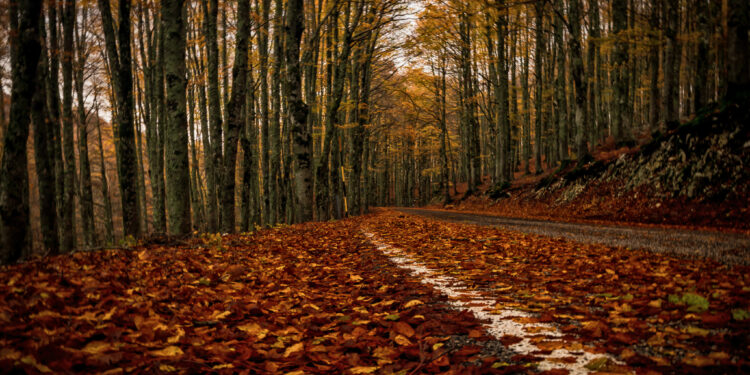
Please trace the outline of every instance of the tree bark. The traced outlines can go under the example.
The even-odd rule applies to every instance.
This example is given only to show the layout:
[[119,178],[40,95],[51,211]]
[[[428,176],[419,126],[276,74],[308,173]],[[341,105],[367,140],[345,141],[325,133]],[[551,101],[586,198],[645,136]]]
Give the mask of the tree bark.
[[243,108],[245,104],[245,99],[247,88],[246,84],[248,64],[248,42],[251,24],[249,11],[250,7],[249,0],[238,0],[238,20],[236,38],[235,60],[232,70],[232,89],[227,107],[228,118],[227,123],[227,129],[225,137],[222,178],[221,211],[221,230],[225,233],[233,233],[235,229],[235,175],[239,132],[244,126]]
[[115,92],[117,111],[117,133],[114,137],[118,140],[116,145],[120,158],[118,165],[124,232],[125,236],[139,237],[141,235],[139,221],[140,216],[137,192],[137,179],[135,166],[137,162],[135,143],[135,132],[133,124],[133,107],[132,78],[131,71],[132,67],[130,45],[131,30],[130,23],[130,0],[123,0],[119,2],[119,24],[116,40],[109,0],[97,0],[101,14],[107,52],[111,66],[113,88]]
[[164,0],[162,4],[162,29],[164,33],[164,61],[166,88],[166,103],[167,119],[165,132],[166,168],[166,198],[168,219],[167,224],[169,234],[186,234],[191,232],[190,188],[187,123],[186,110],[186,73],[185,54],[186,40],[184,12],[185,0]]
[[534,143],[535,159],[535,174],[542,174],[542,124],[543,76],[543,57],[545,53],[545,43],[543,38],[544,6],[544,2],[538,2],[535,7],[536,13],[535,19],[536,39],[534,72],[535,76],[535,139]]
[[42,234],[43,252],[54,255],[59,254],[59,247],[55,177],[53,152],[54,148],[54,134],[53,129],[54,123],[52,123],[48,114],[46,99],[46,81],[48,73],[47,63],[47,55],[45,47],[45,25],[44,20],[40,18],[39,25],[40,39],[42,43],[41,54],[37,71],[37,88],[34,93],[31,104],[32,108],[31,114],[34,127],[34,145],[37,177],[40,202],[40,221]]
[[311,137],[310,128],[307,123],[309,109],[302,97],[301,71],[299,55],[301,40],[304,29],[304,0],[289,0],[287,5],[286,34],[286,47],[287,83],[288,91],[289,119],[291,126],[293,146],[292,151],[296,160],[294,173],[295,183],[295,193],[297,204],[295,219],[300,222],[313,220],[312,193],[312,172]]
[[575,114],[576,136],[576,151],[579,162],[585,160],[589,153],[586,140],[587,130],[586,116],[585,112],[586,88],[583,81],[584,74],[581,25],[583,21],[582,12],[582,6],[580,0],[570,0],[569,5],[569,24],[571,36],[570,39],[571,63],[571,73],[575,91]]
[[62,252],[70,252],[76,247],[75,202],[75,176],[76,172],[72,102],[73,98],[73,71],[74,43],[73,38],[76,15],[76,0],[65,0],[62,17],[63,29],[62,77],[63,81],[62,104],[64,168],[64,191],[63,195],[61,232],[62,236]]
[[18,21],[12,43],[12,81],[10,114],[8,126],[4,139],[4,150],[0,173],[0,263],[17,262],[29,244],[28,232],[29,220],[27,151],[26,146],[29,130],[31,100],[37,89],[37,69],[41,48],[39,40],[39,19],[41,11],[41,0],[27,0],[20,3],[16,11],[11,7],[11,17],[17,17]]
[[218,71],[219,67],[219,53],[217,37],[218,2],[217,0],[202,0],[205,8],[208,1],[204,22],[205,30],[207,57],[207,71],[210,138],[210,163],[211,167],[207,176],[209,227],[211,231],[218,231],[220,222],[220,213],[218,204],[221,168],[222,168],[222,134],[223,128],[222,121]]

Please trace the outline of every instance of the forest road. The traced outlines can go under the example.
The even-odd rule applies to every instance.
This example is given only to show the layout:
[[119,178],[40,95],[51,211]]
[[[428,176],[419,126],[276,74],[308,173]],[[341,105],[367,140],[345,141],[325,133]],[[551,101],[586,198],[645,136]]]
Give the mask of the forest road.
[[412,208],[396,208],[399,212],[457,223],[496,227],[509,230],[552,237],[562,237],[580,242],[601,244],[632,249],[639,249],[689,258],[707,257],[728,265],[750,265],[750,236],[741,234],[671,229],[573,223],[514,218],[468,213]]

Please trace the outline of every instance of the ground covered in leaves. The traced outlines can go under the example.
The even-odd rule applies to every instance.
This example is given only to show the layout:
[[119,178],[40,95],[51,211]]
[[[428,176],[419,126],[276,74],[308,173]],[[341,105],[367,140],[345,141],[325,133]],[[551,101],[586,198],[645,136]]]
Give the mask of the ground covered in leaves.
[[605,362],[586,365],[591,370],[650,372],[750,372],[750,267],[728,267],[709,261],[693,261],[473,226],[450,224],[384,210],[360,218],[326,223],[313,223],[263,230],[248,235],[206,236],[176,246],[144,245],[126,250],[110,250],[44,258],[0,269],[0,372],[57,373],[79,372],[126,373],[385,373],[511,373],[536,371],[536,355],[514,355],[503,348],[519,340],[513,336],[490,337],[470,312],[450,309],[447,298],[392,262],[365,234],[371,234],[438,271],[496,300],[497,306],[533,313],[526,323],[553,322],[564,335],[551,339],[539,331],[534,342],[540,354],[562,348],[612,354],[620,364]]
[[[499,360],[479,343],[489,340],[471,314],[446,308],[442,296],[395,267],[361,234],[358,221],[349,220],[333,223],[314,223],[264,230],[248,235],[203,237],[175,247],[142,246],[129,250],[110,250],[45,258],[2,268],[0,282],[0,372],[55,373],[77,372],[134,373],[399,373],[484,373],[524,368],[520,365],[496,370],[491,366]],[[463,345],[453,345],[457,338],[469,336]]]
[[[560,347],[591,346],[605,350],[636,370],[652,370],[668,373],[733,373],[750,371],[750,267],[742,266],[729,267],[709,260],[687,260],[646,252],[606,247],[469,225],[452,224],[389,211],[369,219],[366,226],[386,242],[405,251],[430,267],[476,288],[497,301],[498,308],[513,308],[537,313],[536,322],[553,322],[566,334],[562,340],[540,340],[542,350],[553,350]],[[516,338],[508,337],[502,341],[512,342]]]

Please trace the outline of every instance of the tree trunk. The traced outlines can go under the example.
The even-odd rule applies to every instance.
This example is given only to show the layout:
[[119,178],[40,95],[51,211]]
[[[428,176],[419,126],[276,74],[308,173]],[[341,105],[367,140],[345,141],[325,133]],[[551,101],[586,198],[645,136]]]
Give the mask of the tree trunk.
[[32,99],[32,107],[31,114],[34,127],[34,145],[37,177],[40,202],[40,220],[44,253],[55,255],[59,253],[59,247],[55,177],[53,152],[54,148],[54,133],[52,128],[55,124],[50,121],[46,104],[46,81],[48,73],[46,48],[44,48],[45,32],[44,20],[40,18],[39,25],[40,39],[42,43],[41,54],[37,71],[37,88]]
[[118,132],[115,137],[118,141],[116,146],[120,159],[118,163],[118,170],[122,207],[124,231],[125,236],[140,237],[139,221],[140,216],[137,193],[136,171],[133,167],[137,162],[135,144],[135,137],[132,114],[133,110],[130,39],[130,0],[123,0],[119,2],[119,24],[116,41],[109,0],[98,0],[104,33],[107,53],[111,65],[113,86],[116,98]]
[[313,219],[312,200],[312,172],[311,137],[310,128],[307,123],[309,109],[302,97],[301,71],[299,57],[300,44],[304,28],[304,0],[288,0],[286,27],[286,56],[289,117],[291,124],[293,146],[292,150],[296,161],[294,174],[295,182],[295,193],[297,204],[295,216],[297,222],[309,221]]
[[600,100],[600,83],[599,79],[600,63],[600,51],[598,38],[600,38],[600,15],[598,1],[589,1],[589,19],[587,61],[588,66],[587,71],[588,106],[586,111],[587,117],[587,121],[589,131],[588,135],[590,147],[594,148],[600,138],[600,121],[599,108],[596,103]]
[[649,64],[650,68],[649,75],[649,125],[650,129],[655,129],[659,120],[659,115],[660,95],[658,83],[659,71],[659,55],[661,39],[659,33],[659,2],[653,2],[651,6],[651,13],[649,18],[650,28],[653,34],[650,41],[652,44],[650,48],[649,59]]
[[270,168],[269,127],[270,128],[268,70],[268,41],[270,18],[269,14],[271,4],[270,0],[258,1],[258,7],[262,1],[262,11],[260,28],[258,36],[260,87],[261,137],[262,157],[261,155],[263,183],[263,223],[267,225],[271,224],[270,218],[271,202]]
[[627,41],[625,33],[627,28],[627,0],[614,0],[612,6],[613,27],[612,34],[616,37],[613,58],[614,69],[613,74],[615,78],[613,103],[612,124],[612,131],[615,141],[622,141],[629,137],[625,128],[625,117],[630,116],[627,105],[628,99],[628,71],[627,67],[628,51]]
[[569,158],[568,150],[569,144],[568,135],[566,81],[566,70],[564,40],[564,35],[562,13],[564,9],[562,0],[557,0],[555,3],[558,13],[554,17],[555,43],[555,53],[557,69],[555,83],[555,116],[557,119],[557,125],[558,139],[557,152],[559,160],[565,160]]
[[106,174],[106,168],[104,156],[101,130],[98,103],[95,103],[96,109],[95,113],[98,139],[99,154],[101,175],[102,190],[102,194],[104,202],[105,217],[104,221],[105,229],[105,244],[114,244],[114,230],[112,208],[109,192],[108,180]]
[[[86,59],[86,44],[85,31],[80,33],[77,27],[75,32],[77,57],[76,65],[75,80],[77,98],[78,138],[80,185],[80,189],[81,193],[80,198],[83,239],[84,245],[91,246],[98,242],[95,237],[93,198],[88,147],[88,120],[83,91],[84,91],[84,78]],[[79,17],[85,25],[87,18],[87,12],[85,9]]]
[[750,27],[750,5],[747,1],[741,0],[728,0],[730,12],[727,22],[728,47],[727,60],[727,89],[730,97],[747,102],[749,96],[747,92],[750,87],[750,56],[750,42],[748,34],[748,30]]
[[11,17],[18,19],[12,43],[12,82],[10,116],[4,142],[4,152],[0,172],[0,263],[17,262],[29,244],[28,232],[29,220],[27,151],[26,146],[29,130],[31,104],[32,98],[37,89],[37,69],[41,48],[39,40],[39,19],[41,11],[41,0],[27,0],[20,3],[17,9],[15,4],[10,10]]
[[166,90],[166,103],[167,119],[165,132],[166,166],[166,197],[168,220],[168,233],[173,234],[186,234],[191,232],[191,218],[189,189],[190,189],[186,108],[186,76],[185,53],[186,40],[184,12],[184,0],[164,0],[162,4],[162,28],[164,35],[164,59]]
[[62,236],[62,252],[70,252],[76,247],[75,202],[75,159],[74,130],[72,106],[73,96],[73,87],[72,83],[73,73],[73,58],[74,54],[73,37],[76,21],[75,0],[67,0],[64,4],[62,17],[63,31],[62,76],[63,80],[62,105],[63,135],[64,167],[64,193],[63,197],[61,230]]
[[246,82],[248,65],[248,42],[250,31],[250,0],[239,0],[238,7],[238,21],[236,35],[236,44],[234,64],[232,70],[232,89],[230,98],[227,104],[227,129],[225,137],[222,178],[221,211],[221,230],[225,233],[233,233],[235,229],[235,175],[239,132],[244,126],[243,110],[247,88]]
[[218,71],[219,67],[219,53],[217,37],[218,2],[219,0],[202,0],[205,8],[208,1],[204,24],[205,30],[207,57],[207,71],[210,138],[210,168],[207,178],[209,227],[212,232],[219,230],[220,217],[219,204],[219,187],[221,183],[222,153],[222,132],[223,128],[222,121]]
[[581,25],[583,21],[582,12],[582,6],[580,0],[570,0],[569,5],[569,25],[571,35],[570,42],[572,78],[575,90],[575,114],[576,136],[576,151],[579,162],[585,160],[588,153],[588,149],[586,140],[587,130],[586,116],[585,112],[586,88],[583,81],[584,74]]
[[543,78],[543,57],[545,53],[545,44],[543,36],[543,27],[544,19],[543,15],[544,7],[544,3],[538,2],[535,7],[536,11],[535,22],[536,36],[535,59],[535,130],[535,139],[534,143],[535,155],[535,174],[542,174],[542,114],[543,86],[542,82]]
[[678,69],[674,69],[679,66],[680,57],[677,52],[677,26],[679,22],[678,9],[678,0],[668,0],[664,2],[665,11],[663,12],[666,41],[666,49],[664,61],[664,94],[662,97],[662,110],[666,122],[671,122],[678,121],[679,115],[675,103],[675,98],[678,94]]

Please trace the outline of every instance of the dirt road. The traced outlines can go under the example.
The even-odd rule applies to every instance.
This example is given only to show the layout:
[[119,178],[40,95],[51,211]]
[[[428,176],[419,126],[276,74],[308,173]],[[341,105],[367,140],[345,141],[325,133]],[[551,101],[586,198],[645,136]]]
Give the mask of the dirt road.
[[458,223],[497,227],[516,231],[553,237],[563,237],[585,243],[596,243],[633,249],[641,249],[689,258],[702,257],[709,257],[725,264],[732,264],[750,265],[750,236],[737,234],[701,231],[692,231],[672,229],[628,227],[624,226],[600,225],[511,218],[449,211],[408,208],[397,208],[401,212]]

